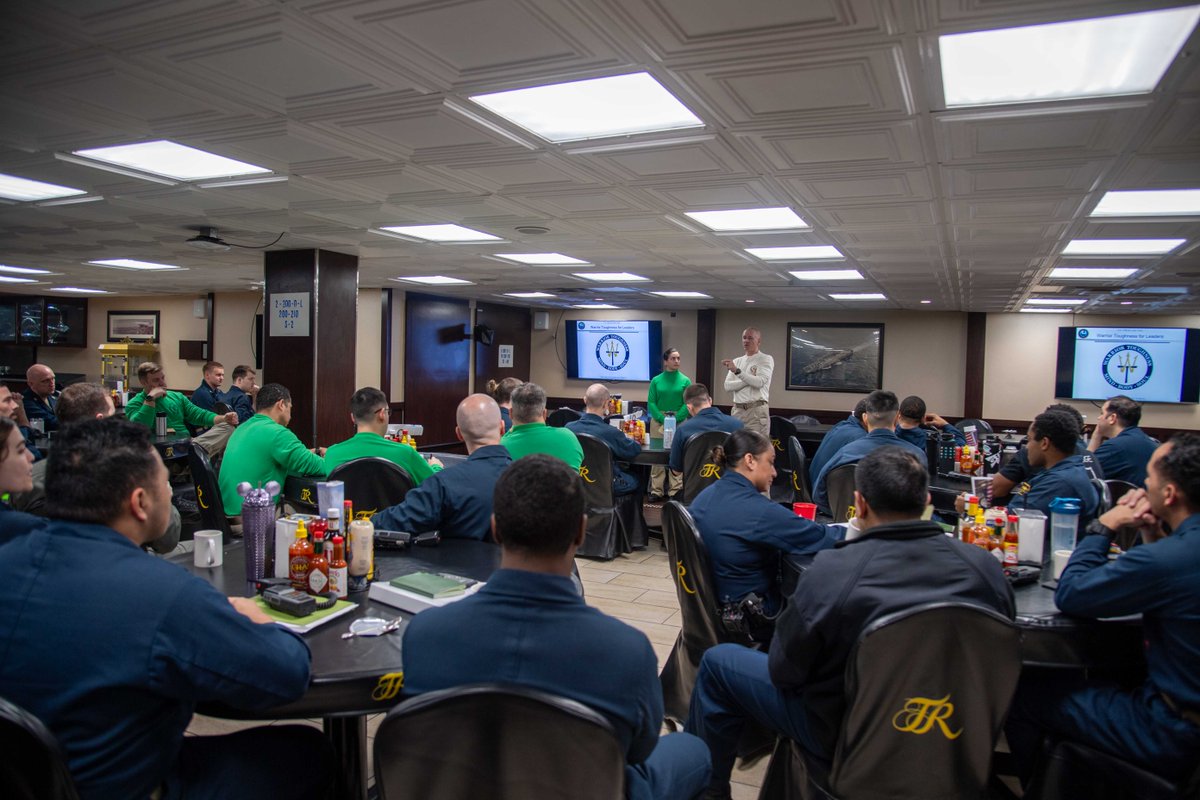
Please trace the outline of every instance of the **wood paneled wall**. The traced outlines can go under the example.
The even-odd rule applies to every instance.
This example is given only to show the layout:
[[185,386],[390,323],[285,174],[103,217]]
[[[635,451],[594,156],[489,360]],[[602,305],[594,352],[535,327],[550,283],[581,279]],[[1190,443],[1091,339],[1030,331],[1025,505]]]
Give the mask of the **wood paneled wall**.
[[[475,341],[474,387],[476,392],[485,393],[488,381],[511,377],[526,381],[530,380],[532,318],[530,309],[483,302],[478,302],[476,308],[476,324],[490,327],[495,333],[493,344],[486,345]],[[503,369],[498,366],[499,350],[500,345],[512,345],[514,349],[513,367]]]
[[421,444],[425,447],[454,442],[454,410],[469,391],[471,334],[472,320],[468,301],[409,292],[406,299],[405,382],[404,421],[425,426]]

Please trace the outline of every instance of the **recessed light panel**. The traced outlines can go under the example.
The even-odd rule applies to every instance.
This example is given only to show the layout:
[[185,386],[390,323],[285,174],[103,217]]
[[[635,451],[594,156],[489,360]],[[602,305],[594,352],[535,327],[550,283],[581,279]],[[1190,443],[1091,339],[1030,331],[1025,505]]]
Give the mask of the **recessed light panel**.
[[495,258],[522,264],[534,266],[588,265],[588,262],[558,253],[524,253],[522,254],[493,254]]
[[50,287],[48,291],[61,292],[66,292],[90,294],[103,294],[110,293],[106,290],[103,290],[87,288],[71,287]]
[[6,272],[18,274],[50,274],[49,270],[4,265],[0,265],[0,272]]
[[24,278],[6,275],[0,275],[0,283],[23,284],[37,283],[36,279]]
[[382,230],[427,241],[438,242],[469,242],[498,241],[502,238],[493,235],[454,224],[433,224],[431,225],[405,226],[384,226]]
[[1047,297],[1043,298],[1030,298],[1025,301],[1026,305],[1045,306],[1050,306],[1054,305],[1061,306],[1066,306],[1081,305],[1086,303],[1088,299],[1082,298],[1060,298]]
[[34,201],[79,195],[85,195],[86,191],[0,173],[0,197],[18,201]]
[[1090,216],[1095,217],[1122,217],[1200,215],[1200,188],[1180,190],[1135,191],[1110,191],[1105,194]]
[[947,107],[986,105],[1132,94],[1153,91],[1200,19],[1200,7],[1193,6],[1098,18],[940,36],[939,41],[943,89]]
[[472,281],[445,276],[438,275],[431,276],[395,277],[390,280],[396,281],[417,283],[427,285],[473,285]]
[[649,74],[643,73],[593,79],[473,96],[471,100],[498,115],[551,142],[565,142],[612,136],[700,127],[704,124]]
[[829,246],[813,245],[815,246],[795,246],[773,247],[748,248],[744,251],[764,261],[832,260],[843,259],[844,255],[835,247]]
[[186,181],[253,174],[270,173],[269,169],[228,158],[165,140],[159,140],[143,143],[74,151],[74,155],[98,161],[126,167],[161,176]]
[[651,280],[643,276],[626,272],[595,272],[591,273],[574,273],[574,276],[594,281],[603,282],[642,282]]
[[846,270],[825,270],[791,271],[790,274],[800,280],[823,281],[854,280],[862,280],[864,276],[857,270],[850,269]]
[[175,270],[180,270],[187,269],[174,265],[169,265],[130,259],[110,259],[108,260],[94,260],[85,262],[90,265],[112,268],[133,270],[152,271]]
[[534,291],[536,292],[521,292],[505,293],[504,296],[525,299],[552,298],[556,297],[556,295],[549,293]]
[[711,299],[711,295],[700,292],[692,291],[655,291],[650,293],[652,294],[667,298],[690,299]]
[[573,304],[571,308],[584,309],[600,310],[607,309],[615,309],[619,307],[609,304],[595,303],[593,304]]
[[1078,255],[1113,255],[1124,256],[1139,255],[1146,256],[1166,254],[1185,242],[1185,239],[1076,239],[1069,242],[1062,252],[1063,256]]
[[684,212],[687,216],[711,230],[719,232],[780,230],[800,229],[810,227],[808,223],[786,207],[690,212]]
[[831,299],[848,301],[885,300],[887,299],[885,295],[880,293],[847,293],[843,294],[830,294]]
[[1074,310],[1070,308],[1055,308],[1033,307],[1024,307],[1019,310],[1022,313],[1043,313],[1066,314],[1074,313]]
[[1049,274],[1050,279],[1098,279],[1105,280],[1120,279],[1128,277],[1136,272],[1137,268],[1113,267],[1055,267]]

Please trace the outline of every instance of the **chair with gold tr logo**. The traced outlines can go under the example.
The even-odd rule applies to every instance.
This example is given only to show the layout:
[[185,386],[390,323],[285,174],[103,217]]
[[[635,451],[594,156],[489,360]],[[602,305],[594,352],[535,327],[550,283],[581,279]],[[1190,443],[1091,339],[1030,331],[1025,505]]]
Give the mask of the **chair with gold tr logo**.
[[193,446],[188,449],[188,459],[189,469],[194,483],[199,514],[204,529],[221,530],[227,543],[233,534],[232,529],[225,512],[216,472],[206,452],[201,447]]
[[613,464],[612,451],[602,439],[585,433],[577,433],[584,455],[580,473],[583,483],[588,525],[583,545],[577,551],[577,556],[609,560],[636,547],[645,547],[649,534],[642,514],[640,494],[613,495]]
[[712,451],[714,447],[724,444],[730,434],[722,431],[710,431],[694,435],[685,442],[683,449],[683,486],[677,498],[683,505],[689,505],[703,489],[720,479],[721,471],[712,459]]
[[838,523],[847,522],[853,514],[849,512],[854,506],[855,472],[856,462],[842,465],[830,471],[826,477],[826,496],[829,503],[833,522]]
[[[388,459],[372,456],[349,460],[330,470],[327,480],[344,482],[344,499],[352,501],[355,516],[370,515],[401,502],[413,487],[412,478],[406,470]],[[344,530],[348,530],[349,521],[343,521]],[[322,509],[317,512],[323,517],[326,510]]]
[[981,798],[991,772],[992,757],[1020,672],[1019,631],[1014,623],[995,611],[963,602],[926,603],[876,619],[863,631],[845,667],[846,707],[833,759],[828,768],[787,739],[779,740],[758,800],[803,796],[822,798]]

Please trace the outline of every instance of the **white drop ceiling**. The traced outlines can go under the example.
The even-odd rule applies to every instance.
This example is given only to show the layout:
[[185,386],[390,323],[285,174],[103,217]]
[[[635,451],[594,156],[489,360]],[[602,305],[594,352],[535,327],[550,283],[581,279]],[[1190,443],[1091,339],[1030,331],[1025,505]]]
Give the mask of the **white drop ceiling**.
[[[293,0],[173,1],[40,0],[4,4],[0,24],[0,172],[87,190],[94,203],[0,205],[0,263],[52,270],[42,283],[11,289],[39,294],[54,285],[92,286],[128,295],[243,290],[262,278],[262,250],[203,251],[183,244],[202,225],[232,243],[287,249],[319,247],[358,255],[361,287],[401,287],[393,277],[441,275],[471,280],[475,285],[436,288],[440,294],[552,306],[602,298],[617,305],[670,309],[740,306],[812,309],[1017,310],[1032,293],[1088,298],[1077,310],[1111,313],[1200,313],[1200,218],[1090,221],[1087,216],[1107,190],[1200,188],[1200,86],[1195,31],[1154,92],[1138,96],[946,111],[940,94],[937,35],[1132,12],[1180,3],[1007,0]],[[639,71],[649,72],[703,121],[705,127],[553,146],[471,104],[471,95]],[[162,138],[268,168],[287,181],[238,187],[165,186],[60,160],[55,153]],[[813,226],[802,233],[716,234],[686,218],[684,211],[789,206]],[[1186,238],[1169,256],[1132,259],[1061,259],[1058,255],[1071,238]],[[584,260],[598,271],[638,273],[652,280],[623,293],[573,276],[579,267],[528,267],[488,258],[503,253],[558,252]],[[454,223],[502,237],[505,243],[428,244],[370,233],[380,226]],[[842,262],[765,263],[745,255],[744,248],[831,244],[847,256]],[[1136,265],[1138,272],[1127,280],[1062,286],[1046,276],[1059,265]],[[117,258],[176,264],[188,270],[150,274],[89,267],[83,261]],[[832,283],[794,281],[790,269],[858,269],[866,280]],[[839,302],[828,297],[838,292],[883,292],[886,302]],[[699,291],[713,300],[676,300],[648,295],[653,291]],[[505,292],[553,292],[558,300],[500,298]]]

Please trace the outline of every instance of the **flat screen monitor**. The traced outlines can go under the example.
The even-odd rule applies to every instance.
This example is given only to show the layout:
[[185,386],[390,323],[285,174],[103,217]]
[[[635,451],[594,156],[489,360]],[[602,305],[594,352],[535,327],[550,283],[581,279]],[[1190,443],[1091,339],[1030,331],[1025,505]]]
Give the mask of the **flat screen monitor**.
[[1103,400],[1116,395],[1124,395],[1140,402],[1175,403],[1195,403],[1200,401],[1200,330],[1183,328],[1113,327],[1061,327],[1059,331],[1056,383],[1056,397],[1084,400]]
[[568,378],[599,381],[648,381],[661,370],[662,326],[661,321],[631,320],[591,320],[578,319],[565,321]]

